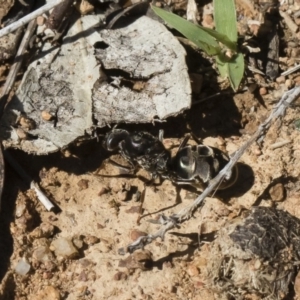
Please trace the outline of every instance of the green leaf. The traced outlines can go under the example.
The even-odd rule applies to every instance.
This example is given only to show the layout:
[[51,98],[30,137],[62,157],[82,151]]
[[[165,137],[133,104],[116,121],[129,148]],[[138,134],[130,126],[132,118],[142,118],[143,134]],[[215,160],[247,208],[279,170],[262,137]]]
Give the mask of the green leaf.
[[222,61],[218,56],[216,60],[219,72],[222,77],[228,77],[232,87],[235,92],[238,88],[243,77],[244,73],[244,59],[243,54],[239,53],[233,57],[230,61],[226,62]]
[[214,9],[214,19],[215,23],[216,31],[228,37],[230,41],[234,42],[235,44],[237,41],[237,30],[236,13],[234,0],[215,0],[213,1]]
[[190,22],[172,13],[166,11],[152,5],[151,6],[154,12],[161,18],[170,26],[174,28],[182,34],[197,46],[203,50],[209,55],[216,55],[221,52],[221,48],[216,40],[216,38],[212,36],[201,27]]
[[229,78],[232,88],[236,91],[238,88],[243,77],[244,73],[244,58],[242,53],[238,53],[233,59],[228,62]]
[[221,59],[221,56],[217,56],[216,59],[217,66],[220,74],[222,78],[227,78],[228,76],[228,63]]
[[202,27],[202,29],[212,36],[216,38],[216,40],[217,40],[223,44],[231,50],[235,51],[236,53],[237,49],[237,44],[236,42],[232,42],[227,36],[216,31],[212,29],[204,27]]
[[[214,8],[214,17],[215,25],[217,32],[221,34],[226,36],[236,47],[238,35],[237,30],[236,13],[234,0],[213,0]],[[230,81],[232,87],[236,92],[242,79],[244,74],[244,59],[243,54],[239,53],[235,55],[228,61],[223,53],[218,55],[217,60],[217,65],[220,73],[222,77],[228,77]],[[227,42],[222,41],[227,47],[233,50],[228,44]]]

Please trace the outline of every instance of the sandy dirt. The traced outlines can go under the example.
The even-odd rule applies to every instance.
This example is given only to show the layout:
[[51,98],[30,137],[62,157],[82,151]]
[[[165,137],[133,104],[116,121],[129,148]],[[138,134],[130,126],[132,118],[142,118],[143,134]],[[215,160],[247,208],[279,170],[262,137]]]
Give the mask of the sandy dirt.
[[[109,158],[126,165],[120,155],[106,152],[102,146],[102,138],[108,128],[99,131],[99,138],[86,141],[77,141],[64,151],[44,156],[29,155],[17,150],[9,150],[13,156],[39,184],[56,206],[55,212],[47,212],[37,199],[36,195],[18,176],[10,166],[6,165],[6,181],[1,206],[0,231],[0,299],[6,300],[111,299],[178,299],[209,300],[226,299],[225,294],[219,294],[207,284],[210,243],[218,234],[218,230],[245,210],[254,206],[267,206],[283,209],[300,219],[300,186],[298,181],[300,170],[300,133],[294,123],[300,116],[299,100],[287,109],[286,117],[275,122],[267,133],[262,143],[253,145],[242,157],[238,164],[239,176],[235,185],[206,199],[203,205],[192,218],[166,234],[165,241],[157,240],[132,254],[120,255],[118,249],[125,247],[141,235],[155,233],[160,227],[148,221],[158,218],[162,214],[169,215],[178,212],[192,202],[200,192],[184,188],[179,190],[170,182],[166,180],[159,186],[145,186],[145,180],[150,177],[143,169],[131,177],[118,177],[119,169],[110,163]],[[180,116],[169,118],[166,122],[153,125],[120,125],[128,130],[146,130],[157,136],[160,129],[165,131],[165,146],[175,153],[184,136],[192,132],[206,145],[217,147],[230,155],[244,144],[266,118],[285,90],[299,83],[300,77],[298,73],[269,84],[260,75],[255,74],[256,89],[235,94],[228,93],[228,83],[217,77],[210,64],[212,59],[201,58],[195,61],[188,50],[189,69],[199,81],[197,100],[225,91],[222,95],[197,104]],[[285,70],[295,64],[296,48],[286,46],[280,58],[284,63],[281,67]],[[257,13],[250,4],[255,1],[237,1],[239,5],[238,16],[252,16]],[[5,81],[10,63],[0,66],[1,81]],[[241,299],[260,299],[251,292],[242,295]],[[17,271],[20,264],[29,268],[23,276]],[[239,18],[239,31],[246,23],[246,18]],[[212,18],[203,19],[207,26],[211,25]],[[286,43],[290,36],[289,30],[285,27]],[[196,70],[209,70],[196,77]],[[140,203],[140,194],[145,193],[144,202]],[[289,299],[298,299],[293,293]],[[181,10],[180,1],[176,2]]]
[[[158,240],[131,255],[119,256],[118,249],[127,245],[141,235],[155,232],[159,226],[146,221],[163,213],[167,215],[177,212],[196,198],[197,194],[182,188],[178,198],[175,186],[167,181],[156,187],[147,186],[139,226],[137,222],[142,208],[137,195],[144,190],[144,182],[137,177],[133,178],[103,177],[98,174],[116,175],[120,171],[107,160],[109,154],[102,149],[101,142],[91,141],[72,146],[68,151],[41,157],[29,156],[17,151],[11,151],[33,177],[40,177],[40,185],[60,209],[56,212],[46,212],[36,198],[34,192],[24,185],[15,173],[8,168],[2,205],[1,232],[2,274],[6,273],[2,282],[1,299],[29,299],[220,299],[218,295],[206,287],[206,256],[209,249],[209,241],[227,221],[238,215],[240,210],[254,205],[277,206],[300,218],[300,213],[297,208],[299,200],[299,188],[297,180],[299,175],[300,135],[292,123],[299,114],[297,106],[288,109],[286,117],[271,127],[262,145],[253,145],[242,158],[238,166],[240,175],[237,184],[225,192],[218,192],[216,197],[207,198],[203,207],[195,213],[194,217],[166,235],[165,241]],[[193,131],[193,122],[200,115],[204,119],[208,115],[216,130],[215,137],[202,135],[204,144],[216,146],[230,154],[243,144],[269,112],[272,105],[265,107],[260,105],[253,95],[247,92],[230,98],[217,99],[203,105],[186,114],[189,125]],[[152,128],[153,133],[158,132],[158,127],[166,129],[165,145],[176,151],[181,139],[186,130],[182,117],[171,119],[169,124]],[[76,246],[71,254],[57,252],[52,242],[61,238]],[[22,257],[30,264],[30,272],[24,276],[16,274],[14,269]],[[235,108],[235,115],[225,115],[223,109],[229,106]],[[287,140],[289,144],[273,149],[275,143]],[[126,164],[119,155],[112,155],[112,159],[120,163]],[[141,170],[138,175],[148,177],[147,173]],[[172,129],[179,124],[177,133]],[[238,134],[239,126],[244,134]],[[205,132],[204,128],[196,127],[200,131]],[[245,124],[241,126],[236,120]]]

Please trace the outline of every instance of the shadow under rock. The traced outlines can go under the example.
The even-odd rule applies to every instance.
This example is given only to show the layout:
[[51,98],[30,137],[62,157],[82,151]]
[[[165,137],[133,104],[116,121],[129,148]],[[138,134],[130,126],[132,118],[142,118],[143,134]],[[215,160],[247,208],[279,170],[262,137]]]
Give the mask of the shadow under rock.
[[[14,213],[17,196],[19,188],[18,189],[19,184],[22,185],[22,184],[19,180],[15,178],[15,174],[6,166],[5,177],[4,191],[3,191],[1,207],[0,218],[0,254],[1,258],[0,263],[0,281],[2,281],[8,270],[10,266],[10,258],[13,252],[13,239],[10,230],[10,226],[11,222],[14,222]],[[10,296],[12,291],[9,292]]]
[[39,182],[40,172],[44,167],[47,170],[53,167],[55,167],[62,171],[72,174],[80,175],[95,171],[100,167],[103,160],[109,156],[109,153],[104,150],[101,143],[95,140],[83,141],[80,145],[73,144],[68,147],[69,155],[67,158],[62,152],[57,152],[47,155],[36,156],[38,155],[29,154],[19,150],[9,150],[11,155],[33,179]]

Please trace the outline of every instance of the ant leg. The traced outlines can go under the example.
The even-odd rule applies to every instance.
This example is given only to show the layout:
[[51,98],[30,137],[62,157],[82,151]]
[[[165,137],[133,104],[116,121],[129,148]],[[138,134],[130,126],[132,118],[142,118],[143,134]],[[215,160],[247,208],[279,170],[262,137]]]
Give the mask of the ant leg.
[[175,187],[176,191],[176,198],[175,203],[176,205],[182,203],[182,200],[180,195],[181,187],[176,185]]
[[143,217],[143,204],[145,199],[146,189],[146,185],[144,185],[144,188],[141,194],[140,200],[139,213],[138,211],[139,215],[137,219],[137,225],[140,225],[140,222]]
[[187,145],[188,140],[192,137],[194,141],[196,141],[197,144],[202,144],[200,140],[200,139],[197,138],[195,134],[191,133],[190,135],[185,136],[183,140],[180,144],[178,149],[175,155],[176,156],[179,151]]
[[131,167],[124,166],[118,163],[111,159],[109,159],[109,162],[113,165],[120,169],[124,174],[135,173],[135,168],[132,164]]
[[186,135],[180,144],[176,154],[183,148],[185,147],[187,143],[190,138],[190,137],[188,134],[187,137]]
[[191,136],[196,143],[198,144],[202,144],[201,140],[200,140],[192,131]]

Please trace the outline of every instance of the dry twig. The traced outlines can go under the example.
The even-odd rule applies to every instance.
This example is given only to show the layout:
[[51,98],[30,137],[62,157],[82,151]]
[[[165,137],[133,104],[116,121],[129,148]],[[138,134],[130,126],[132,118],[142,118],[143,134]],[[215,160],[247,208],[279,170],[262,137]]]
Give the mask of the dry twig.
[[36,25],[36,20],[32,20],[28,26],[26,31],[24,35],[18,50],[13,64],[11,67],[4,86],[2,90],[0,101],[0,118],[2,117],[3,111],[6,104],[6,101],[9,94],[16,79],[17,74],[22,64],[24,56],[23,55],[25,52],[28,44],[35,29]]
[[300,68],[300,64],[299,64],[295,66],[282,73],[281,72],[281,76],[287,76],[299,70]]
[[162,227],[153,235],[142,236],[124,249],[124,248],[119,249],[119,254],[123,255],[127,252],[131,253],[138,249],[142,248],[154,240],[158,238],[164,239],[165,234],[170,230],[176,227],[180,223],[191,218],[193,213],[202,203],[207,196],[211,194],[224,178],[229,178],[233,167],[247,149],[256,141],[262,141],[272,122],[279,117],[284,116],[286,109],[300,94],[300,88],[299,86],[283,94],[281,99],[272,111],[270,115],[263,124],[261,124],[257,130],[247,142],[239,149],[233,155],[228,163],[212,181],[209,186],[205,189],[201,195],[199,195],[193,203],[182,210],[178,213],[168,217],[161,218]]
[[34,19],[53,8],[54,7],[64,1],[65,0],[53,0],[35,11],[29,14],[24,17],[0,30],[0,37],[2,37],[8,34],[25,25]]

